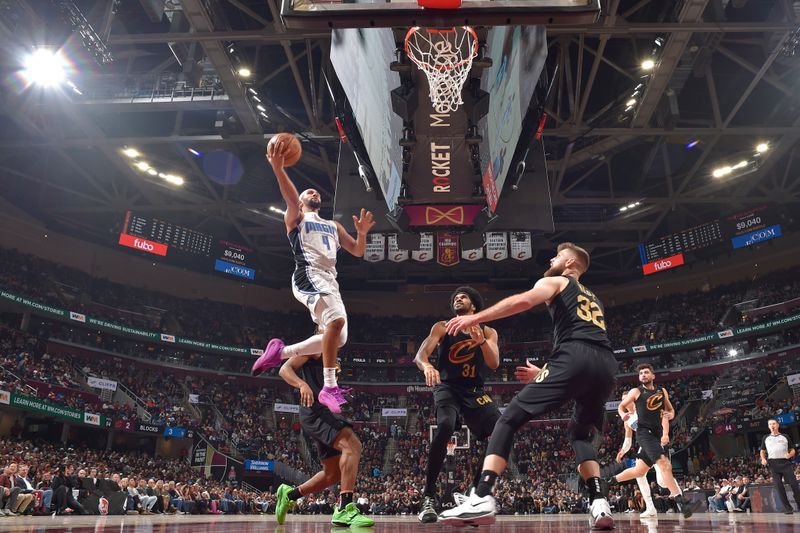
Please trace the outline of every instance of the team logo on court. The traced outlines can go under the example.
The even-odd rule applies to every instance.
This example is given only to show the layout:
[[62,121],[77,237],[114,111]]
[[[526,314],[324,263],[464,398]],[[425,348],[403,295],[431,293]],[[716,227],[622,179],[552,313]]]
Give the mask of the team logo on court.
[[461,364],[466,362],[472,360],[475,355],[475,348],[476,344],[472,339],[460,341],[451,346],[448,355],[448,360],[453,364]]
[[647,409],[652,411],[660,409],[663,407],[663,394],[659,393],[654,395],[649,398],[646,403]]

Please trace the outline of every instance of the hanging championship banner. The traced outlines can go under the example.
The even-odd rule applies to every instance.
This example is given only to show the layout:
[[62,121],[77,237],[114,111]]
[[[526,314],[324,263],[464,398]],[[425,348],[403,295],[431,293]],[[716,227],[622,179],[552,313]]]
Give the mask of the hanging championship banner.
[[382,234],[369,234],[364,254],[364,260],[371,262],[378,262],[385,259],[385,236]]
[[511,240],[510,244],[511,248],[511,255],[513,259],[520,260],[527,260],[532,258],[531,232],[515,232],[511,234]]
[[433,233],[422,233],[418,251],[412,251],[411,254],[412,258],[416,261],[423,262],[433,259]]
[[483,248],[476,248],[478,249],[462,250],[461,254],[462,258],[469,261],[476,261],[484,258],[484,253]]
[[447,232],[437,232],[437,263],[443,266],[453,266],[459,263],[459,234]]
[[508,258],[507,239],[507,234],[504,232],[486,232],[486,254],[488,259],[495,261],[500,261]]
[[398,246],[396,233],[388,236],[388,259],[393,262],[400,262],[408,260],[409,256],[409,250],[400,250]]

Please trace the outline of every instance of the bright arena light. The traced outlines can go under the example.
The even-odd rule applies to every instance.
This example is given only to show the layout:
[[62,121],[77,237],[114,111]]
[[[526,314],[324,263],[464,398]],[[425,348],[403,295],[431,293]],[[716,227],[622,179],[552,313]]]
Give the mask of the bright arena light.
[[169,174],[165,176],[164,175],[165,182],[166,181],[172,184],[180,186],[184,184],[184,180],[182,177],[174,175]]
[[126,148],[122,150],[122,153],[126,156],[130,158],[136,158],[140,156],[141,155],[139,151],[134,148]]
[[636,104],[636,101],[633,97],[626,102],[626,106],[629,107],[631,107]]
[[769,146],[768,143],[762,143],[764,142],[760,143],[756,146],[756,151],[759,153],[763,153],[769,150]]
[[24,62],[24,76],[32,83],[47,87],[57,86],[66,80],[65,65],[65,61],[58,53],[46,48],[40,48],[27,57]]
[[238,71],[239,76],[246,78],[250,77],[252,73],[251,74],[251,70],[245,67],[241,67]]
[[143,171],[147,171],[150,167],[150,166],[147,162],[143,161],[139,161],[134,164],[137,168]]
[[641,64],[642,71],[643,70],[648,71],[653,69],[655,65],[655,62],[651,59],[645,59]]
[[738,355],[738,350],[734,348],[732,348],[728,350],[728,356],[734,357],[734,356]]
[[725,167],[720,167],[716,169],[712,172],[713,177],[717,178],[722,177],[728,175],[732,172],[733,168],[730,166],[723,166]]

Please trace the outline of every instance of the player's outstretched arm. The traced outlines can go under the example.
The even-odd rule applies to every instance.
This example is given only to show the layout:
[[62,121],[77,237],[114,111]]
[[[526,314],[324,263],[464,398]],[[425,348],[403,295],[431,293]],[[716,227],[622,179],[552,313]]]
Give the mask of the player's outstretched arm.
[[414,359],[416,365],[424,374],[427,386],[432,386],[440,383],[440,376],[438,372],[429,361],[430,356],[446,333],[444,322],[437,322],[432,328],[429,334],[421,344]]
[[375,224],[372,213],[361,208],[359,217],[353,216],[353,221],[357,234],[356,240],[348,233],[341,224],[337,222],[337,229],[339,236],[339,242],[344,249],[356,257],[363,257],[366,244],[366,237],[370,230]]
[[303,379],[298,376],[297,371],[302,366],[309,360],[309,356],[296,356],[288,359],[282,366],[279,372],[279,376],[288,384],[292,387],[300,390],[300,405],[306,407],[311,407],[314,402],[314,395],[309,386]]
[[550,300],[560,293],[564,285],[563,278],[541,278],[530,290],[506,298],[494,305],[476,314],[456,316],[447,323],[447,331],[451,336],[460,331],[467,331],[471,327],[477,324],[499,319],[521,313]]
[[629,391],[623,398],[623,399],[618,407],[618,413],[623,421],[627,421],[630,417],[631,414],[628,410],[629,406],[633,405],[636,400],[638,399],[640,392],[638,389],[634,388]]
[[286,204],[286,212],[284,216],[287,232],[291,231],[297,226],[297,222],[300,217],[300,200],[298,192],[285,170],[285,151],[289,147],[282,142],[278,142],[267,147],[267,158],[276,176],[281,194]]

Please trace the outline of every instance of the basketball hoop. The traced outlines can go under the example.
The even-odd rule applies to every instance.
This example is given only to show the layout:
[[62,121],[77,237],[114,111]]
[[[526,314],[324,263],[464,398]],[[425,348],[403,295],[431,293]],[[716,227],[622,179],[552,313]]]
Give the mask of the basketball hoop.
[[405,51],[408,56],[425,74],[428,79],[431,104],[438,113],[452,113],[463,103],[461,95],[462,89],[478,51],[478,38],[474,29],[468,26],[441,29],[414,27],[410,28],[405,39]]
[[452,441],[447,443],[447,453],[446,451],[447,456],[453,456],[455,455],[456,443]]

